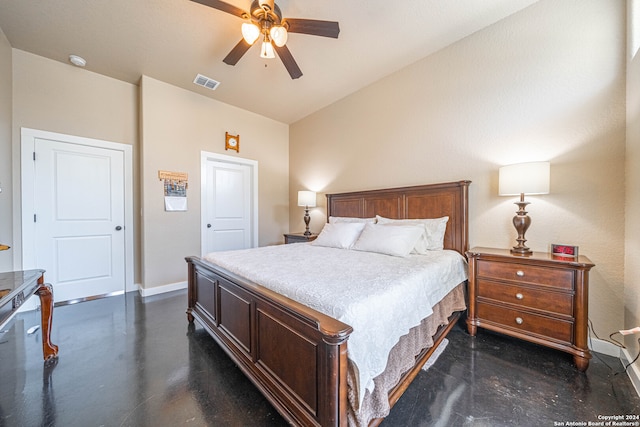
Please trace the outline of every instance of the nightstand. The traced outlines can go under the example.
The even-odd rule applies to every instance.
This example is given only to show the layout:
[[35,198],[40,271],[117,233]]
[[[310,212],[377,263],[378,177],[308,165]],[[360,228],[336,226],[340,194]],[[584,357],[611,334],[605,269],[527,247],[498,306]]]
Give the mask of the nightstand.
[[285,244],[296,243],[308,242],[312,241],[316,239],[318,235],[316,234],[312,234],[309,236],[305,236],[304,233],[287,233],[289,234],[284,234],[285,242]]
[[536,252],[527,256],[511,254],[509,250],[477,247],[467,251],[469,266],[469,300],[467,327],[470,335],[475,337],[478,327],[502,333],[572,354],[577,368],[584,372],[588,367],[591,356],[587,340],[588,305],[588,283],[589,271],[595,265],[585,256],[574,258],[559,257],[546,252]]

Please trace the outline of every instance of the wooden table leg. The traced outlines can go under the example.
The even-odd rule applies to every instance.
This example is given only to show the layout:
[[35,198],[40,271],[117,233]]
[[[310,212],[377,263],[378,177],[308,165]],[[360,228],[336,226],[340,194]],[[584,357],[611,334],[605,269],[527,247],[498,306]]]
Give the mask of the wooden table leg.
[[43,283],[44,280],[42,276],[38,282],[40,286],[35,293],[39,296],[41,304],[41,322],[42,336],[43,356],[45,361],[57,357],[58,353],[58,346],[51,343],[50,338],[53,308],[52,285]]

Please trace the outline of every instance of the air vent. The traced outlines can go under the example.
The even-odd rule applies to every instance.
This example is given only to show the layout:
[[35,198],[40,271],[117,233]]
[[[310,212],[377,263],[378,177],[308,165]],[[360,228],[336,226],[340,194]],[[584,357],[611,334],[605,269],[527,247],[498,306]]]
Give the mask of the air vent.
[[211,90],[215,90],[218,86],[221,83],[217,81],[207,77],[200,74],[197,74],[196,79],[195,77],[194,83],[198,85],[206,88]]

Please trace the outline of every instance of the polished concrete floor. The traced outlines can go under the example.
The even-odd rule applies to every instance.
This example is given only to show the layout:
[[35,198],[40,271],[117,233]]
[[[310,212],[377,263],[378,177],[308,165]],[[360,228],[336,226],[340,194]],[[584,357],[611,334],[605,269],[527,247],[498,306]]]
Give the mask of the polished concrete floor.
[[[30,328],[39,324],[39,311],[20,314],[0,332],[0,426],[278,426],[287,424],[200,327],[188,327],[186,316],[186,291],[181,291],[142,299],[134,294],[54,308],[52,341],[61,348],[56,364],[44,364],[41,358],[40,330],[30,334]],[[443,354],[428,372],[421,372],[382,424],[387,426],[557,426],[561,423],[598,421],[598,415],[640,415],[640,400],[626,374],[614,375],[621,368],[620,361],[610,357],[594,358],[586,374],[576,372],[569,355],[487,332],[480,332],[477,338],[470,338],[461,326],[456,326],[449,336],[450,343]]]

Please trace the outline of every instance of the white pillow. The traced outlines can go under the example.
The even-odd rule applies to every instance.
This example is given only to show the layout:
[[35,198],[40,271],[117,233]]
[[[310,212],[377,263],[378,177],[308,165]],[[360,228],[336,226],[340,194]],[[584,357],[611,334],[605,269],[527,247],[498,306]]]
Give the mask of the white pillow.
[[359,222],[345,222],[341,223],[329,223],[325,224],[322,230],[316,239],[310,243],[313,245],[331,247],[345,249],[349,249],[357,239],[365,226],[365,223]]
[[375,217],[369,218],[347,217],[338,217],[330,216],[329,219],[329,223],[343,223],[347,222],[354,223],[352,222],[359,223],[373,223],[377,222]]
[[401,219],[401,220],[385,218],[377,215],[376,218],[378,224],[409,225],[423,225],[425,229],[425,233],[421,240],[416,244],[415,253],[426,254],[428,250],[444,250],[444,237],[449,216],[432,219]]
[[408,225],[404,225],[398,226],[367,223],[364,228],[358,239],[352,247],[355,250],[373,252],[395,256],[405,257],[409,255],[417,242],[425,232],[424,226],[418,225],[414,226]]

